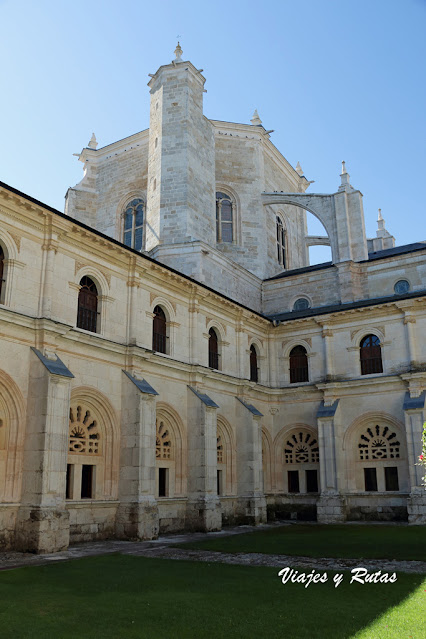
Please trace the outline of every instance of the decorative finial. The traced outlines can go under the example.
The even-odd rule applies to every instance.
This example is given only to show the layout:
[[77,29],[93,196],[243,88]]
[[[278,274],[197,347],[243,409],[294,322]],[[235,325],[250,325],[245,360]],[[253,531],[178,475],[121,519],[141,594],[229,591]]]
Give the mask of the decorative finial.
[[381,210],[379,207],[378,212],[378,217],[377,221],[378,227],[378,231],[386,231],[385,226],[385,221],[382,215]]
[[342,175],[347,173],[345,163],[345,161],[342,161],[342,173],[341,173]]
[[379,208],[378,211],[378,218],[377,220],[378,222],[383,220],[382,214],[381,212],[381,208]]
[[93,132],[90,140],[88,144],[88,148],[95,149],[97,148],[98,144],[96,137],[94,133]]
[[262,122],[259,116],[257,109],[255,109],[251,120],[251,124],[255,126],[261,126],[262,124]]
[[338,191],[351,191],[354,189],[353,188],[350,183],[350,176],[346,169],[346,165],[345,161],[342,161],[342,172],[340,176],[341,178],[341,183],[338,189]]
[[182,62],[182,54],[183,52],[179,42],[178,40],[177,46],[174,52],[175,54],[175,62]]
[[301,178],[304,174],[303,170],[298,160],[295,170]]

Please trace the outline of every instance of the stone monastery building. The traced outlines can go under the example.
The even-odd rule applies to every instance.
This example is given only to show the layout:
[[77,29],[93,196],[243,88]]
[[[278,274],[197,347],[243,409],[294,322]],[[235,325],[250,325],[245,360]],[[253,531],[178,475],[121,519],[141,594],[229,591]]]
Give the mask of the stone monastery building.
[[[294,169],[272,143],[256,111],[250,125],[208,120],[203,114],[204,76],[187,60],[178,44],[173,62],[160,67],[150,78],[150,128],[98,150],[95,136],[78,157],[84,165],[84,179],[67,193],[65,215],[0,182],[0,538],[2,546],[40,552],[64,549],[71,542],[107,538],[150,539],[167,530],[219,530],[223,524],[265,522],[267,518],[316,519],[324,523],[351,520],[407,520],[414,524],[426,524],[426,493],[416,461],[420,453],[426,389],[426,242],[397,247],[380,214],[376,238],[366,239],[361,191],[352,186],[344,164],[335,194],[306,194],[309,184],[299,165]],[[322,244],[331,247],[331,262],[309,266],[309,247]],[[325,227],[324,237],[308,235],[307,214],[313,214]]]

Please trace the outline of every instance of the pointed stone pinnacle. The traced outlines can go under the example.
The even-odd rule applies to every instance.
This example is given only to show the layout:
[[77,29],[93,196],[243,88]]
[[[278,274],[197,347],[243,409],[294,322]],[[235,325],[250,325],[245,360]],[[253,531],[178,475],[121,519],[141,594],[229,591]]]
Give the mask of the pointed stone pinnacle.
[[383,220],[382,214],[381,212],[381,208],[379,208],[378,211],[378,218],[377,220],[378,222]]
[[347,173],[345,163],[345,161],[342,161],[342,173],[341,173],[342,175]]
[[175,62],[181,62],[182,60],[182,55],[183,51],[180,45],[179,41],[178,40],[177,46],[174,52],[175,54]]
[[303,170],[298,160],[295,170],[301,178],[304,174]]
[[96,149],[98,145],[95,134],[93,132],[90,140],[88,144],[88,148],[95,149]]
[[257,109],[255,109],[251,120],[251,124],[255,126],[261,126],[262,124],[262,122],[259,116]]

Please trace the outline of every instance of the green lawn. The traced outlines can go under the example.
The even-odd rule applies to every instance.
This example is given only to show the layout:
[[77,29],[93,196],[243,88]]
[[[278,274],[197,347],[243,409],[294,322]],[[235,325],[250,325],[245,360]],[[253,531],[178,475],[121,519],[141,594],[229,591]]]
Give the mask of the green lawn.
[[312,525],[291,525],[248,533],[210,539],[205,541],[182,544],[181,547],[228,552],[256,552],[268,554],[282,554],[294,556],[350,558],[363,558],[413,560],[426,561],[426,529],[422,526],[407,527],[403,526]]
[[398,574],[398,581],[393,584],[349,584],[348,573],[339,588],[334,587],[331,572],[328,582],[304,588],[301,584],[282,584],[277,574],[282,565],[272,568],[162,560],[118,555],[112,555],[0,572],[0,634],[1,638],[98,639],[226,638],[239,637],[246,639],[257,637],[300,639],[343,639],[353,637],[365,639],[421,639],[425,638],[426,579],[419,575]]

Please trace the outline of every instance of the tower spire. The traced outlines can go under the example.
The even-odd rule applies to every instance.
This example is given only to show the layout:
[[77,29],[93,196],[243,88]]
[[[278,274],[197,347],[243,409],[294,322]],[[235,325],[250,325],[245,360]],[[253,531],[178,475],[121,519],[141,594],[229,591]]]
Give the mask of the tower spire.
[[262,124],[262,122],[259,116],[257,109],[255,109],[251,120],[251,124],[255,126],[261,126]]
[[174,52],[175,54],[175,58],[174,62],[182,62],[182,57],[183,51],[180,45],[180,42],[178,41],[176,48]]

